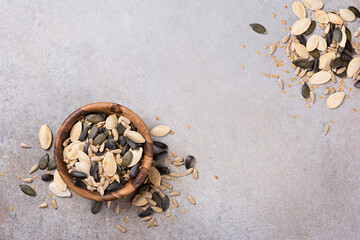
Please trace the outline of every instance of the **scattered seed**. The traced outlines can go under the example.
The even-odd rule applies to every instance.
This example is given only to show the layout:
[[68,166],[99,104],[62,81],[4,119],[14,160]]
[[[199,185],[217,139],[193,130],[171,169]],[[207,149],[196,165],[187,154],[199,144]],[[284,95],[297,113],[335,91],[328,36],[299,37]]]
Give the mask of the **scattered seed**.
[[30,187],[31,186],[25,185],[19,185],[22,191],[26,194],[30,196],[36,196],[36,194],[35,190]]
[[196,203],[195,199],[189,194],[188,195],[188,200],[189,200],[191,204],[195,205]]
[[338,92],[336,93],[335,93],[329,96],[326,103],[327,107],[331,109],[337,108],[342,103],[345,96],[345,93],[343,92]]
[[264,26],[261,25],[256,23],[252,23],[254,24],[250,24],[250,27],[257,33],[262,34],[266,34],[267,32]]
[[57,203],[55,199],[52,199],[52,207],[56,210],[58,207]]
[[126,229],[120,225],[116,225],[119,230],[123,233],[127,232],[126,231]]
[[118,215],[120,214],[120,208],[119,204],[116,204],[115,210],[115,214]]
[[180,195],[180,192],[176,190],[177,191],[174,191],[170,193],[169,192],[169,196],[176,196]]
[[43,124],[40,129],[39,132],[39,137],[40,143],[42,148],[46,150],[47,149],[51,146],[52,140],[52,134],[49,128],[46,124]]
[[28,144],[26,143],[22,143],[19,145],[23,148],[30,148],[32,147]]

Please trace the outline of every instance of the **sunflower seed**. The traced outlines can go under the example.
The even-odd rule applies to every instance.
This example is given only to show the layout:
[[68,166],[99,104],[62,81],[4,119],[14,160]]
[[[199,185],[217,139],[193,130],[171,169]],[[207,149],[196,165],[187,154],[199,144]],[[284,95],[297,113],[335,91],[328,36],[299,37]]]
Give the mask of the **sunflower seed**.
[[56,210],[58,208],[57,201],[54,199],[52,199],[52,203],[51,203],[53,208]]
[[48,206],[49,205],[45,202],[43,203],[42,203],[37,207],[40,208],[47,208]]
[[348,22],[354,21],[356,17],[355,16],[355,15],[351,10],[347,9],[340,9],[339,11],[340,17],[344,20]]
[[26,178],[22,179],[24,181],[22,182],[30,183],[34,180],[31,178]]
[[179,205],[175,198],[173,197],[171,197],[171,200],[174,206],[174,207],[178,207]]
[[185,165],[186,169],[192,168],[194,165],[196,161],[196,158],[194,156],[190,155],[188,155],[185,159]]
[[41,177],[42,180],[45,181],[52,181],[54,178],[55,177],[51,174],[43,174]]
[[30,168],[29,173],[30,174],[34,172],[38,169],[38,164],[34,165]]
[[38,165],[41,170],[45,169],[47,167],[49,159],[49,155],[46,153],[45,155],[40,158],[39,163]]
[[323,6],[323,2],[320,0],[302,0],[302,1],[305,5],[305,6],[311,10],[318,10],[322,8]]
[[28,144],[26,143],[22,143],[19,145],[23,148],[30,148],[32,147]]
[[159,125],[155,127],[151,130],[151,134],[156,137],[161,137],[167,135],[170,131],[171,129],[168,127],[163,125]]
[[141,220],[142,222],[144,221],[148,221],[153,218],[151,216],[148,216],[141,218],[140,222]]
[[112,201],[107,201],[107,208],[109,209],[111,205]]
[[133,155],[131,151],[127,151],[123,157],[122,158],[122,162],[121,166],[126,167],[128,167],[132,161],[133,157]]
[[177,191],[174,191],[170,193],[169,192],[169,196],[176,196],[180,195],[180,192],[176,190]]
[[126,229],[120,225],[116,225],[119,230],[123,233],[127,232],[126,231]]
[[36,196],[36,193],[34,189],[27,185],[19,185],[22,191],[26,194],[30,196]]
[[147,224],[146,226],[147,228],[151,226],[155,221],[154,217],[153,219],[152,217]]
[[115,210],[115,214],[118,215],[120,214],[120,205],[118,204],[116,204]]
[[329,130],[330,125],[328,124],[326,124],[324,130],[324,135],[328,135],[327,134]]
[[276,46],[277,45],[273,44],[270,46],[269,53],[271,55],[275,52],[276,48]]
[[300,35],[304,33],[309,27],[311,23],[311,20],[308,18],[303,18],[297,21],[292,25],[291,34],[296,35]]
[[188,195],[188,200],[189,200],[191,204],[195,205],[196,203],[195,199],[189,194]]
[[168,196],[166,195],[162,198],[161,203],[163,212],[164,212],[169,208],[170,204],[170,200]]
[[150,216],[153,212],[153,209],[150,207],[149,207],[138,215],[140,216],[138,217],[142,218]]
[[267,32],[264,26],[261,25],[256,23],[252,23],[254,24],[250,24],[250,27],[257,33],[262,34],[266,34]]
[[169,175],[173,177],[181,177],[182,175],[180,173],[170,172]]
[[152,206],[151,207],[154,211],[158,213],[162,213],[163,211],[160,207]]
[[147,204],[148,202],[148,200],[143,196],[138,194],[137,196],[136,194],[132,201],[132,204],[135,206],[143,206]]
[[343,92],[338,92],[336,93],[335,93],[329,96],[326,103],[327,107],[331,109],[337,108],[342,103],[345,96],[345,93]]
[[39,132],[39,140],[42,148],[46,150],[51,146],[52,140],[52,134],[49,128],[46,124],[43,124],[40,129]]
[[76,177],[73,181],[73,184],[77,187],[82,189],[87,190],[87,187],[85,183],[81,180],[77,178]]
[[287,35],[283,37],[282,42],[283,44],[284,42],[284,44],[288,42],[290,38],[290,33],[288,34]]
[[95,214],[99,212],[101,208],[102,204],[102,201],[94,201],[92,205],[91,210],[92,214]]
[[48,164],[48,170],[50,171],[56,169],[56,165],[55,161],[54,156],[50,158]]

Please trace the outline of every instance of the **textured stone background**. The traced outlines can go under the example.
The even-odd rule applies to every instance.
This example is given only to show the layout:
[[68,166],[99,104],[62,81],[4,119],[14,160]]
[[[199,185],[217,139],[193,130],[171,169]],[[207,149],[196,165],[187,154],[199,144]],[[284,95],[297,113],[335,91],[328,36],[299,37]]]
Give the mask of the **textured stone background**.
[[[297,19],[284,5],[291,5],[292,1],[243,0],[239,1],[81,1],[5,1],[0,1],[0,170],[5,170],[5,175],[0,177],[0,239],[117,239],[125,237],[135,239],[262,239],[360,239],[359,135],[359,112],[352,112],[360,103],[360,91],[353,90],[350,97],[336,111],[325,108],[325,99],[318,100],[309,110],[300,95],[300,87],[296,84],[281,94],[275,79],[263,78],[262,72],[278,74],[288,83],[292,75],[284,72],[291,69],[281,50],[274,55],[286,62],[286,67],[277,68],[269,57],[265,59],[263,46],[281,39],[284,34],[281,20],[286,19],[290,24]],[[94,101],[111,101],[123,104],[138,113],[150,128],[159,123],[170,125],[177,134],[164,138],[173,152],[184,156],[191,153],[198,158],[199,179],[184,178],[182,184],[173,184],[182,194],[179,198],[180,208],[172,210],[174,222],[162,214],[156,216],[161,226],[146,229],[136,216],[139,210],[130,206],[129,199],[118,200],[121,206],[129,209],[117,216],[105,209],[95,216],[90,213],[90,201],[75,195],[68,199],[58,199],[59,210],[36,208],[44,199],[50,203],[47,184],[36,178],[35,184],[38,196],[34,198],[23,195],[19,188],[16,174],[27,178],[27,171],[45,153],[38,144],[37,131],[43,123],[47,123],[55,135],[62,121],[73,111],[79,107]],[[266,36],[254,34],[247,24],[253,22],[263,23],[269,32]],[[325,10],[348,8],[349,1],[326,1]],[[188,191],[197,199],[197,206],[190,205],[185,198]],[[327,136],[322,135],[323,127],[330,120],[334,121]],[[115,225],[120,223],[129,230],[124,236]],[[32,145],[32,149],[20,149],[21,141]],[[354,30],[360,25],[358,20],[349,27]],[[123,222],[126,215],[130,215],[130,223]],[[347,87],[352,87],[352,81],[346,79]],[[322,87],[315,92],[322,95]],[[8,211],[13,204],[14,212]],[[296,113],[297,119],[290,119]],[[185,129],[189,123],[192,129]]]

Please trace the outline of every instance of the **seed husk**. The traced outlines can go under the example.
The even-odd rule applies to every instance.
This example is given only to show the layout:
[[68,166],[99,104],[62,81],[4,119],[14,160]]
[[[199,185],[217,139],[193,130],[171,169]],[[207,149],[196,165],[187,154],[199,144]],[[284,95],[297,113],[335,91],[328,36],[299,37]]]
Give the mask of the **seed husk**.
[[36,193],[34,189],[27,185],[23,184],[24,185],[19,185],[22,191],[23,192],[28,195],[31,196],[36,196]]
[[302,1],[305,5],[305,6],[311,10],[318,10],[322,8],[323,6],[323,2],[320,0],[302,0]]
[[126,231],[126,229],[120,225],[117,225],[117,228],[123,233],[127,232]]
[[92,204],[91,210],[92,214],[95,214],[99,212],[101,208],[102,204],[102,201],[94,201]]
[[28,144],[26,143],[22,143],[19,145],[23,148],[30,148],[32,147]]
[[100,114],[90,114],[86,116],[85,119],[86,121],[96,124],[105,120],[104,119]]
[[39,140],[42,148],[46,150],[51,146],[52,140],[52,134],[49,128],[46,124],[43,124],[40,129],[39,132]]
[[156,202],[157,206],[162,207],[162,200],[160,196],[157,192],[154,192],[152,195],[152,199]]
[[71,192],[67,189],[64,191],[60,191],[54,182],[53,182],[49,184],[49,188],[51,192],[55,195],[59,197],[69,197],[71,196]]
[[306,18],[306,10],[304,6],[304,5],[297,1],[294,1],[292,5],[292,9],[294,13],[297,17],[301,19],[302,18]]
[[345,93],[343,92],[337,92],[333,94],[328,97],[327,100],[326,104],[328,108],[332,109],[336,108],[342,104],[340,103],[342,103],[345,96]]
[[185,165],[186,169],[192,168],[194,165],[196,161],[196,158],[194,156],[190,155],[188,155],[185,159]]
[[41,170],[45,169],[48,165],[49,157],[49,156],[47,153],[41,157],[39,161],[39,164],[38,165]]
[[304,82],[304,84],[302,86],[302,96],[306,99],[310,97],[310,89],[306,82]]
[[304,33],[309,27],[311,23],[311,20],[308,18],[302,18],[297,21],[292,25],[291,34],[296,35],[300,35]]
[[193,178],[196,179],[198,178],[198,171],[195,167],[193,173]]
[[56,210],[58,208],[57,201],[54,199],[52,199],[52,203],[51,203],[53,208]]
[[132,157],[133,156],[131,161],[129,165],[128,166],[128,167],[132,167],[139,162],[142,157],[143,149],[144,148],[139,147],[141,148],[136,149],[132,149],[128,150],[132,153]]
[[133,155],[131,151],[127,151],[123,157],[122,158],[123,162],[122,160],[121,166],[126,167],[128,167],[132,161],[133,157]]
[[164,212],[169,208],[170,204],[170,200],[168,196],[166,194],[161,200],[161,204],[163,212]]
[[38,169],[38,164],[33,165],[30,169],[29,172],[29,174],[30,174],[34,172]]
[[161,137],[167,135],[170,131],[171,130],[170,127],[162,125],[159,125],[155,127],[151,130],[151,134],[156,137]]
[[253,30],[254,31],[257,33],[262,34],[266,34],[267,32],[265,27],[257,23],[252,23],[254,24],[250,24],[250,26]]
[[55,177],[51,174],[43,174],[41,177],[42,180],[45,181],[52,181],[54,178]]
[[149,181],[154,185],[157,186],[159,186],[161,182],[161,177],[159,172],[155,167],[151,167],[148,174]]
[[48,164],[48,170],[50,171],[56,169],[56,165],[55,161],[54,156],[50,158]]
[[331,79],[331,73],[327,71],[321,71],[316,73],[310,78],[309,83],[312,84],[323,84],[327,82]]
[[138,217],[142,218],[150,216],[153,212],[153,209],[150,207],[149,207],[138,215],[140,216]]
[[73,180],[73,184],[77,187],[82,189],[87,190],[87,186],[86,185],[81,179],[76,178]]
[[340,9],[339,11],[340,17],[344,20],[348,22],[354,21],[356,17],[354,13],[351,10],[347,9]]
[[170,193],[169,192],[169,196],[176,196],[180,195],[180,192],[176,190],[174,191]]
[[315,21],[311,21],[311,23],[309,27],[303,34],[303,35],[308,36],[309,35],[315,30],[316,26],[316,22]]
[[195,205],[196,203],[195,199],[189,194],[188,195],[188,199],[191,204]]
[[154,141],[153,144],[155,146],[163,150],[167,150],[168,148],[168,146],[164,143],[158,141]]
[[353,12],[356,17],[359,18],[360,16],[360,12],[356,7],[352,6],[351,5],[348,9]]
[[40,208],[47,208],[48,206],[49,205],[45,202],[43,203],[42,203],[37,207]]

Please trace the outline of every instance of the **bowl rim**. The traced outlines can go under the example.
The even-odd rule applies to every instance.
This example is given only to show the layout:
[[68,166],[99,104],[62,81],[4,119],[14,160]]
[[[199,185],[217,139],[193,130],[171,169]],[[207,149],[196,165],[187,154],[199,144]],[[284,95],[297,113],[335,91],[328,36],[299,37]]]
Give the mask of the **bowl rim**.
[[[88,199],[98,201],[106,201],[118,199],[128,195],[135,191],[145,180],[153,161],[152,139],[149,131],[146,125],[140,117],[134,112],[126,107],[116,103],[108,102],[94,102],[81,107],[73,112],[64,120],[57,133],[54,146],[54,155],[57,171],[67,186],[72,190],[81,196]],[[122,188],[117,191],[109,193],[108,192],[103,196],[96,191],[91,191],[78,188],[73,183],[73,178],[68,171],[66,167],[66,164],[63,160],[63,141],[69,137],[72,126],[83,117],[92,113],[116,114],[118,117],[123,116],[129,119],[134,124],[138,131],[145,139],[142,164],[138,174],[134,179],[130,179]]]

